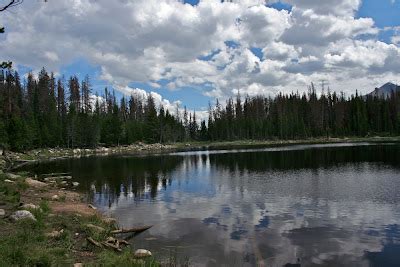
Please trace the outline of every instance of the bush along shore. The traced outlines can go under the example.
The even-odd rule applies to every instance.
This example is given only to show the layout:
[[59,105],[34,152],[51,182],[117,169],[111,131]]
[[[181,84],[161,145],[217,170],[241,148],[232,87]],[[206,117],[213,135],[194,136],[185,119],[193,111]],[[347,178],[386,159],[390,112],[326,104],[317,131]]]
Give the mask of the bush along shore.
[[0,266],[138,266],[173,266],[174,264],[167,259],[164,263],[155,260],[150,251],[140,248],[135,248],[131,239],[135,235],[146,230],[152,226],[144,226],[128,229],[121,229],[113,218],[108,218],[99,213],[93,205],[86,203],[85,196],[73,190],[79,183],[73,182],[70,176],[63,174],[58,175],[52,174],[38,178],[32,178],[26,173],[11,173],[0,171]]

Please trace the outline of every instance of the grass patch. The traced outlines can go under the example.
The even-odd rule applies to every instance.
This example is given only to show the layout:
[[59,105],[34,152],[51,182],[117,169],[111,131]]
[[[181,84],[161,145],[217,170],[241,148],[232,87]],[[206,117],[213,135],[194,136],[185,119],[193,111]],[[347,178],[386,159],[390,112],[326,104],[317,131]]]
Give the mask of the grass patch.
[[9,178],[4,174],[0,174],[0,201],[6,203],[10,205],[15,205],[19,203],[20,199],[20,190],[24,190],[26,188],[26,184],[21,180],[19,179],[13,183],[5,182],[5,180]]
[[[80,221],[80,231],[87,235],[91,237],[96,241],[100,242],[104,240],[109,236],[110,236],[110,231],[114,229],[111,225],[105,223],[97,216],[91,216],[89,217],[88,217],[84,220]],[[104,231],[90,227],[88,226],[90,225],[94,225],[104,229]]]
[[141,259],[136,259],[132,256],[132,252],[128,249],[124,249],[121,253],[117,254],[110,251],[103,251],[98,255],[98,259],[94,262],[87,266],[113,266],[117,267],[121,266],[144,267],[156,267],[161,266],[155,259],[151,257],[143,260]]
[[[22,220],[15,223],[8,222],[4,220],[0,223],[0,266],[66,266],[71,265],[76,262],[81,262],[88,266],[159,266],[155,259],[147,259],[143,261],[135,259],[129,248],[120,253],[104,249],[100,249],[95,247],[85,239],[89,236],[98,241],[103,241],[109,234],[113,227],[104,222],[97,216],[86,217],[75,215],[57,215],[51,214],[47,201],[43,201],[40,205],[40,209],[30,210],[38,221],[26,220]],[[55,237],[50,237],[46,234],[56,231],[62,230],[61,234]],[[89,224],[104,228],[104,231],[99,231],[87,226]]]
[[[75,214],[53,214],[48,201],[43,200],[38,204],[39,208],[28,210],[35,216],[36,221],[26,219],[13,223],[6,218],[0,218],[0,266],[72,266],[75,262],[80,262],[87,266],[160,266],[154,258],[143,260],[135,259],[129,247],[121,253],[105,249],[97,248],[87,241],[88,236],[99,242],[104,241],[107,237],[111,236],[110,231],[115,229],[114,226],[103,221],[101,217],[97,216],[86,216]],[[21,192],[24,192],[28,187],[24,181],[24,175],[10,183],[4,182],[7,178],[5,174],[0,173],[0,206],[9,214],[18,209],[21,198]],[[41,194],[40,188],[35,191],[31,192]]]
[[43,220],[44,216],[37,216],[39,211],[35,213],[37,220],[36,222],[31,220],[23,220],[19,221],[14,224],[5,226],[10,229],[8,229],[7,233],[2,233],[2,237],[0,240],[0,266],[49,266],[71,264],[72,262],[68,260],[66,248],[61,246],[54,246],[49,243],[44,233],[45,229],[45,225]]
[[42,200],[39,205],[40,209],[45,213],[47,214],[50,213],[50,209],[49,204],[47,200]]

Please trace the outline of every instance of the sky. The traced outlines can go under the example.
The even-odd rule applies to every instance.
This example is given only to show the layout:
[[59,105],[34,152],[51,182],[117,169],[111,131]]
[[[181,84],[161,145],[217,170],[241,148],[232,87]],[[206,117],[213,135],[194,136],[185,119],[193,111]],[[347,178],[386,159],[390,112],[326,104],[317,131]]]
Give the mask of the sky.
[[320,90],[322,81],[331,91],[344,92],[349,96],[357,90],[361,93],[367,93],[387,82],[400,83],[400,0],[244,0],[240,1],[196,0],[83,0],[43,1],[35,0],[24,3],[0,14],[0,25],[6,26],[6,34],[0,35],[0,60],[12,60],[16,69],[23,75],[30,71],[35,73],[43,67],[61,76],[75,74],[82,78],[88,73],[91,78],[94,92],[100,93],[107,86],[115,89],[119,97],[136,93],[152,92],[158,103],[162,103],[172,110],[178,103],[205,116],[209,101],[214,104],[216,97],[223,103],[227,98],[237,94],[254,96],[260,94],[273,96],[280,92],[306,91],[310,83],[314,82]]

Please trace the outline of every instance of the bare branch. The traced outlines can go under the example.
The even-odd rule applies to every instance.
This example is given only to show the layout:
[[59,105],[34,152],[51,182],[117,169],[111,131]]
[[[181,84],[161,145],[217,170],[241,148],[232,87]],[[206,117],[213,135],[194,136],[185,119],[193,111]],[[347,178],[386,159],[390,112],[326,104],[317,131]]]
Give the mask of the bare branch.
[[0,7],[0,12],[4,11],[9,8],[15,6],[20,5],[18,4],[22,4],[23,0],[10,0],[10,2],[9,3],[2,7]]
[[0,69],[7,69],[5,68],[11,69],[12,67],[12,62],[8,61],[9,62],[0,62]]

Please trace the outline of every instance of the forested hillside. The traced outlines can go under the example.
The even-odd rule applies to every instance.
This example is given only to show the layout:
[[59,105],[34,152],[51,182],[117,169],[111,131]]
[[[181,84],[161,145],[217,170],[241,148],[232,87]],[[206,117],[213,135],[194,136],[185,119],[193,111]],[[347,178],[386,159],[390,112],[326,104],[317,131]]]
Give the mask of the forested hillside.
[[312,84],[307,94],[294,93],[287,95],[280,94],[274,98],[262,96],[229,99],[223,105],[217,101],[215,107],[209,106],[209,122],[202,121],[198,123],[195,113],[182,112],[174,116],[162,106],[157,106],[150,93],[146,97],[135,95],[117,100],[113,91],[105,90],[101,97],[94,97],[88,76],[81,82],[76,76],[57,79],[43,68],[36,79],[30,73],[23,82],[16,71],[6,71],[0,77],[0,144],[13,150],[24,150],[43,147],[94,147],[98,145],[119,145],[142,141],[150,143],[159,142],[177,142],[195,140],[212,141],[250,139],[290,139],[329,136],[333,137],[379,135],[400,135],[400,94],[392,93],[390,98],[367,97],[356,94],[349,97],[330,92],[318,96]]

